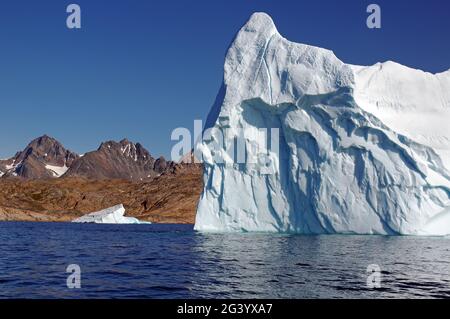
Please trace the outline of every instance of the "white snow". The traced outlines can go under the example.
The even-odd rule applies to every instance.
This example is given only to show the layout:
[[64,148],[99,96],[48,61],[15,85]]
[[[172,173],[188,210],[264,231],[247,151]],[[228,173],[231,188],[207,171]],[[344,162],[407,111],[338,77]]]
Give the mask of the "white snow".
[[391,61],[366,67],[358,66],[351,66],[355,74],[355,100],[360,107],[376,116],[386,125],[393,130],[408,137],[421,144],[432,147],[441,157],[447,169],[450,169],[450,127],[449,123],[450,115],[450,71],[434,74],[410,68]]
[[124,156],[133,158],[133,159],[136,163],[138,160],[136,146],[132,143],[127,143],[126,145],[121,147],[121,151]]
[[[449,163],[449,139],[450,72],[433,75],[389,62],[369,67],[347,65],[338,59],[331,51],[286,40],[278,32],[270,17],[263,13],[255,13],[237,35],[226,56],[222,89],[208,117],[207,128],[214,128],[211,139],[196,146],[203,153],[204,167],[204,188],[197,210],[195,229],[202,231],[267,231],[271,232],[436,235],[450,234],[450,174],[444,163]],[[270,152],[269,156],[278,164],[271,174],[263,173],[260,166],[250,163],[229,165],[230,156],[211,142],[223,139],[226,148],[238,137],[241,129],[253,131],[258,128],[278,128],[280,132],[279,152]],[[263,142],[248,133],[245,137],[247,156]],[[224,164],[217,162],[217,155],[226,159]],[[228,119],[226,127],[222,125],[220,119]]]
[[15,166],[15,161],[12,162],[14,163],[7,165],[5,165],[5,168],[8,170],[15,169],[19,164],[20,166],[20,163],[16,165]]
[[12,174],[13,176],[17,176],[17,175],[16,171],[18,167],[22,164],[22,161],[21,161],[17,163],[15,161],[17,160],[13,160],[13,162],[11,164],[5,165],[6,172],[2,172],[2,175],[1,173],[0,177],[7,173],[11,172],[12,170]]
[[131,217],[124,217],[125,209],[122,204],[120,204],[115,206],[96,212],[91,213],[71,221],[77,223],[92,223],[113,224],[151,224],[148,222],[142,222],[135,218]]
[[45,165],[46,169],[51,171],[50,172],[53,174],[54,177],[60,177],[66,173],[69,168],[68,168],[65,163],[64,166],[60,166],[48,165],[49,164]]

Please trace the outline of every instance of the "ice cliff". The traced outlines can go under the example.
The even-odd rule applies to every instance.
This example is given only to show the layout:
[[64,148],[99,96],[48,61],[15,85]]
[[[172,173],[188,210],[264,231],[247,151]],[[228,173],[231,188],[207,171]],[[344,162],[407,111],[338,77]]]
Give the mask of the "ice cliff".
[[[206,130],[208,137],[198,144],[197,151],[202,153],[204,164],[204,189],[198,206],[195,229],[201,231],[247,231],[288,232],[310,234],[333,233],[439,235],[450,234],[450,177],[449,168],[450,72],[431,74],[389,62],[367,67],[349,65],[342,62],[329,50],[288,41],[279,34],[271,18],[263,13],[255,13],[239,32],[228,51],[224,67],[224,82],[208,118]],[[263,148],[266,162],[241,162],[236,160],[236,153],[226,152],[237,139],[243,136],[247,159]],[[267,146],[275,141],[271,135],[264,142],[256,132],[262,128],[279,128],[278,146],[273,150]]]

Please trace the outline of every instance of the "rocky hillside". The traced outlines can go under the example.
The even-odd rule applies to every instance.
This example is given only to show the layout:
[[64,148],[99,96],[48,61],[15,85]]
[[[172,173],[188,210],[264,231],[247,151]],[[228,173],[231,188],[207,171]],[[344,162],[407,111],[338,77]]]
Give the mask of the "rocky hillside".
[[70,221],[82,215],[120,204],[124,205],[128,215],[147,221],[166,223],[194,223],[196,209],[202,186],[202,169],[200,164],[166,161],[163,157],[155,158],[140,144],[131,142],[126,139],[119,142],[111,141],[102,143],[98,149],[80,156],[66,149],[54,138],[45,135],[32,141],[25,149],[9,159],[0,160],[0,221]]
[[14,179],[0,179],[0,220],[29,221],[70,221],[77,217],[121,203],[125,206],[128,215],[147,221],[163,223],[194,223],[196,208],[202,187],[201,168],[198,164],[186,166],[176,165],[172,171],[164,173],[147,182],[136,182],[118,179],[108,180],[92,180],[76,177],[66,177],[55,179],[38,179],[34,180]]

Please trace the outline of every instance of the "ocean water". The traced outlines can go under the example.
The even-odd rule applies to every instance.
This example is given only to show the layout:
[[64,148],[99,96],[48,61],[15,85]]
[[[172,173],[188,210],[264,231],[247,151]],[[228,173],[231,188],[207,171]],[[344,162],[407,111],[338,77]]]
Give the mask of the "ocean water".
[[[262,234],[202,234],[193,231],[192,226],[182,225],[108,225],[57,223],[34,223],[0,222],[0,298],[388,298],[441,298],[450,297],[450,238],[359,236],[305,236]],[[68,289],[66,282],[70,274],[65,271],[69,264],[77,264],[80,268],[81,289]],[[367,287],[367,267],[373,263],[380,267],[380,288]]]

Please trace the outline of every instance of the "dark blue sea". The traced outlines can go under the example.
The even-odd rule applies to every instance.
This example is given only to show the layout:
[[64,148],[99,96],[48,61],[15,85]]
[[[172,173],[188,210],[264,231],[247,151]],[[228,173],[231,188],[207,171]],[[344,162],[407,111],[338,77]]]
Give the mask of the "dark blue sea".
[[[101,225],[89,224],[0,222],[0,298],[387,298],[450,298],[450,238],[360,236],[307,236],[260,234],[205,234],[194,232],[191,225]],[[81,288],[67,288],[67,266],[72,264],[80,266],[79,283]],[[377,264],[381,270],[376,274],[379,288],[367,286],[367,266]]]

